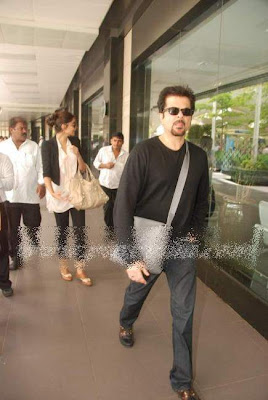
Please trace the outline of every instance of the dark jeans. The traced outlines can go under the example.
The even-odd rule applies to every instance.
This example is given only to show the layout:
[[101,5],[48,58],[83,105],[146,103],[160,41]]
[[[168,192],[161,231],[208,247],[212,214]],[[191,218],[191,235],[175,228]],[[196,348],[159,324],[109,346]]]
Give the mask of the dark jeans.
[[75,247],[74,245],[75,251],[74,258],[77,260],[81,260],[85,259],[86,243],[85,218],[85,210],[81,210],[79,211],[74,208],[72,208],[62,213],[54,213],[58,230],[56,237],[57,243],[57,249],[59,258],[67,258],[68,251],[68,247],[67,240],[68,242],[69,222],[69,214],[71,214],[73,225],[74,241]]
[[[170,372],[170,377],[171,385],[174,390],[181,390],[191,388],[192,372],[192,328],[196,286],[196,278],[195,259],[185,259],[169,260],[165,262],[164,271],[166,273],[171,295],[170,300],[171,312],[173,320],[172,332],[173,336],[173,366]],[[160,275],[151,274],[147,279],[147,284],[145,285],[132,281],[126,290],[123,307],[120,314],[120,325],[126,328],[131,328],[138,316],[145,300],[154,284]]]
[[1,215],[0,216],[1,220],[0,241],[0,289],[9,289],[11,286],[11,282],[9,279],[9,269],[8,246],[8,236],[7,234],[8,230],[8,226],[6,213],[4,204],[0,202],[0,211]]
[[22,215],[24,224],[27,228],[27,232],[30,238],[32,245],[37,246],[39,245],[39,229],[41,221],[40,204],[18,203],[12,203],[6,202],[6,209],[8,217],[9,229],[9,252],[11,257],[16,257],[19,265],[22,262],[20,252],[20,245],[21,239],[19,230],[21,217]]
[[101,185],[102,188],[109,198],[108,202],[103,206],[104,212],[104,219],[105,223],[108,228],[113,230],[114,226],[113,219],[113,212],[115,200],[116,199],[117,189],[110,189],[106,187],[102,186]]
[[9,289],[11,286],[11,282],[9,279],[9,258],[7,253],[6,255],[2,256],[1,254],[0,259],[0,289]]

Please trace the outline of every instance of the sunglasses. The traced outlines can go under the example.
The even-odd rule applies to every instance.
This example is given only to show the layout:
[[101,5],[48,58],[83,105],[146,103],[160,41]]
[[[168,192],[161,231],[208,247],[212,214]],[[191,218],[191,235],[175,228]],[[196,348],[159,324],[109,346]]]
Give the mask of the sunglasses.
[[194,112],[195,111],[189,108],[185,108],[181,109],[177,107],[168,107],[170,108],[166,108],[163,110],[163,114],[166,111],[168,111],[169,114],[173,116],[177,116],[180,112],[181,111],[184,117],[185,116],[192,116]]

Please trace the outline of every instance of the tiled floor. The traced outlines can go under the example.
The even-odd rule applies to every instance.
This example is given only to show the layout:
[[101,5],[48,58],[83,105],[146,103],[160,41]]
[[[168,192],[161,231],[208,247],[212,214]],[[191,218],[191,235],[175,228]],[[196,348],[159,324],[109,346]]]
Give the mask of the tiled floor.
[[[127,281],[124,271],[107,259],[95,258],[88,264],[88,271],[95,284],[92,288],[84,287],[78,281],[64,282],[59,278],[56,257],[40,259],[33,255],[22,270],[11,272],[15,294],[13,298],[0,297],[0,400],[144,400],[177,399],[169,385],[168,375],[172,360],[171,333],[171,320],[169,312],[169,295],[165,275],[160,278],[151,292],[135,328],[136,342],[132,349],[125,349],[118,342],[118,315]],[[195,313],[194,358],[195,383],[202,400],[268,400],[268,346],[266,341],[234,311],[198,280],[197,300]],[[99,223],[102,218],[102,210],[87,212],[87,221],[90,227],[90,237],[94,243],[99,243],[102,233]],[[44,241],[52,242],[52,232],[44,227],[54,224],[53,216],[43,210]]]

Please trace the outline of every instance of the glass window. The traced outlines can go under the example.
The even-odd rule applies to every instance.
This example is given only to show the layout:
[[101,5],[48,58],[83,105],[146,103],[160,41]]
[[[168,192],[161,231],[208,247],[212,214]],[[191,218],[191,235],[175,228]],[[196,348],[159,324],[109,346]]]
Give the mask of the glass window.
[[182,84],[187,84],[195,91],[197,99],[196,109],[188,135],[188,139],[204,149],[208,155],[211,181],[209,223],[212,235],[208,237],[208,245],[218,265],[219,265],[263,299],[268,300],[268,111],[268,27],[267,23],[268,3],[262,0],[238,0],[228,2],[205,17],[201,16],[169,43],[144,62],[133,69],[135,85],[132,101],[132,145],[142,140],[162,133],[157,106],[158,93],[166,86]]
[[109,139],[108,134],[104,134],[104,126],[103,121],[105,113],[105,103],[104,98],[102,93],[96,97],[92,100],[88,102],[83,105],[82,138],[82,142],[83,154],[86,161],[88,162],[91,166],[97,154],[99,149],[103,146],[109,144]]

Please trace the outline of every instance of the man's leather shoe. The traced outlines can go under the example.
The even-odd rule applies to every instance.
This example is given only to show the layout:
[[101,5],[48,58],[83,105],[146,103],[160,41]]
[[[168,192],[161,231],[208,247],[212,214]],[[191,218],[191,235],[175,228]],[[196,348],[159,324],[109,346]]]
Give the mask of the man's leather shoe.
[[9,289],[2,289],[2,292],[5,297],[9,297],[13,295],[13,293],[14,293],[12,288],[7,288]]
[[134,343],[134,339],[133,330],[131,329],[125,329],[124,327],[120,326],[119,336],[120,342],[123,346],[128,347],[132,347]]
[[179,399],[184,400],[201,400],[194,391],[193,389],[188,389],[190,390],[181,390],[177,391]]

